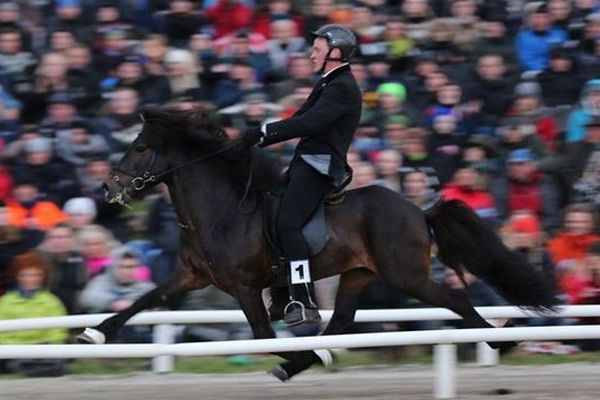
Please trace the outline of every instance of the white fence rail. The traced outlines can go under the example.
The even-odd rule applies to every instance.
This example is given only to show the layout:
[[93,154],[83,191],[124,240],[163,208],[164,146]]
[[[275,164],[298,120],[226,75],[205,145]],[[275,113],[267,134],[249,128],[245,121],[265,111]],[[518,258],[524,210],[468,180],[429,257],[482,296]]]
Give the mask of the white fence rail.
[[[458,330],[444,329],[409,332],[390,332],[277,339],[243,340],[221,342],[172,344],[174,335],[172,324],[242,323],[246,321],[241,311],[161,311],[141,313],[128,322],[133,325],[155,325],[155,344],[113,344],[99,346],[81,345],[0,345],[0,358],[143,358],[154,357],[154,370],[160,372],[173,370],[173,356],[227,355],[232,354],[308,350],[331,348],[360,348],[428,344],[437,345],[434,353],[435,375],[434,395],[438,400],[456,397],[456,360],[455,343],[537,340],[587,339],[600,338],[600,326],[556,326],[492,329],[464,329]],[[356,322],[399,321],[426,321],[460,319],[457,315],[445,309],[419,308],[415,309],[375,310],[358,310]],[[53,328],[75,328],[96,325],[111,314],[97,314],[0,321],[0,331]],[[482,307],[477,309],[485,319],[535,317],[540,315],[513,307]],[[544,314],[549,317],[591,317],[600,316],[600,305],[562,307],[561,312]],[[488,349],[487,354],[477,356],[487,364],[493,364],[497,356],[489,352],[488,346],[478,346],[482,349]],[[322,311],[323,320],[331,319],[332,311]]]
[[[127,325],[187,324],[240,323],[246,323],[246,319],[241,311],[235,310],[204,310],[202,311],[155,311],[140,313],[128,321]],[[446,309],[436,308],[415,308],[413,309],[398,309],[358,310],[356,316],[356,322],[407,321],[428,321],[461,319],[458,315]],[[10,331],[30,329],[59,328],[76,328],[96,325],[112,314],[84,314],[59,317],[36,318],[8,320],[0,321],[0,331]],[[502,306],[498,307],[476,307],[477,311],[486,319],[539,317],[540,315],[532,312],[509,306]],[[555,317],[591,317],[600,316],[600,305],[563,306],[558,313],[547,313],[542,316]],[[333,312],[329,310],[321,310],[324,323],[330,320]]]

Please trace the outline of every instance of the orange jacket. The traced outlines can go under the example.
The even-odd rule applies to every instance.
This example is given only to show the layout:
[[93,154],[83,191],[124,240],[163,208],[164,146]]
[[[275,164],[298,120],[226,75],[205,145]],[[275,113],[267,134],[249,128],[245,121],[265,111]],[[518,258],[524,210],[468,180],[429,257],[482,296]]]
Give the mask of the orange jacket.
[[20,228],[25,228],[28,224],[28,219],[33,219],[34,224],[38,229],[47,230],[66,220],[66,216],[57,205],[50,201],[41,201],[37,203],[30,209],[28,209],[16,202],[12,201],[7,203],[8,221],[10,225]]
[[593,234],[579,235],[575,235],[563,232],[560,232],[547,243],[547,248],[550,253],[555,264],[565,260],[573,259],[576,260],[582,260],[587,254],[590,245],[595,241],[600,240],[600,236]]

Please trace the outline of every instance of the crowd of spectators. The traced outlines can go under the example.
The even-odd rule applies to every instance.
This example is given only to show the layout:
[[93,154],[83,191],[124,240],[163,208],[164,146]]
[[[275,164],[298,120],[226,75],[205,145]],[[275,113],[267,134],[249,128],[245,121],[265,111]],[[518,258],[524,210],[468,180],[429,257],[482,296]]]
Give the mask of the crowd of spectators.
[[[350,188],[383,184],[426,210],[440,196],[464,201],[498,230],[508,245],[526,255],[558,288],[567,304],[590,303],[600,301],[600,237],[596,218],[600,201],[600,2],[596,0],[360,0],[348,1],[170,0],[0,0],[0,296],[0,318],[30,315],[120,311],[145,291],[164,282],[177,263],[178,224],[167,190],[162,185],[135,213],[105,202],[101,183],[141,129],[140,106],[169,105],[182,108],[201,107],[219,120],[232,140],[247,128],[292,115],[309,95],[315,79],[307,50],[311,45],[310,32],[325,23],[345,24],[358,35],[359,49],[350,66],[363,92],[363,114],[348,159],[355,173]],[[411,306],[411,301],[387,289],[380,281],[364,296],[363,307]],[[475,278],[468,277],[469,290],[476,305],[498,304],[503,301]],[[0,343],[64,341],[68,335],[58,330],[49,335],[0,335]],[[432,268],[437,279],[453,287],[457,279],[437,261]],[[286,158],[293,153],[294,141],[272,146],[270,150]],[[331,304],[331,288],[321,285],[321,304]],[[144,332],[126,332],[125,339],[139,340]],[[40,275],[34,285],[28,275]]]

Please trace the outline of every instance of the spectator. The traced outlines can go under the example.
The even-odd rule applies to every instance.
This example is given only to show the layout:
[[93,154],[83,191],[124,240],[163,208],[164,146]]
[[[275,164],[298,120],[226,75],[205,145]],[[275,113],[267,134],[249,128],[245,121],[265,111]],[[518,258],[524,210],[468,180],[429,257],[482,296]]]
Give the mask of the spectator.
[[239,59],[233,62],[230,67],[228,78],[219,82],[215,87],[212,101],[218,109],[223,108],[240,102],[244,96],[251,93],[262,92],[262,86],[257,80],[256,73],[246,61]]
[[286,73],[287,77],[273,84],[270,91],[274,99],[281,99],[293,92],[297,88],[306,86],[306,82],[310,81],[311,83],[309,87],[312,89],[313,74],[312,69],[312,64],[308,56],[303,53],[294,53],[289,55],[288,63],[286,66]]
[[444,186],[441,192],[442,197],[446,200],[460,200],[470,207],[478,215],[495,227],[498,223],[498,212],[493,197],[486,186],[484,175],[473,165],[466,163],[457,170],[452,181]]
[[387,43],[387,52],[386,56],[389,61],[391,66],[391,70],[395,73],[403,72],[407,70],[411,51],[414,49],[415,45],[414,41],[407,36],[406,25],[401,19],[397,18],[389,19],[385,24],[385,29],[383,33],[385,39]]
[[117,247],[117,243],[108,230],[98,225],[93,225],[82,228],[76,235],[79,247],[83,256],[87,271],[90,278],[103,273],[105,269],[111,266],[113,262],[110,256],[111,251]]
[[535,127],[531,124],[524,121],[517,117],[507,117],[501,121],[498,131],[498,135],[494,147],[498,153],[499,158],[504,162],[511,151],[519,149],[529,149],[535,158],[541,163],[549,156],[548,151],[544,142],[539,136],[535,134]]
[[118,64],[114,76],[103,81],[101,86],[104,90],[109,92],[113,90],[117,87],[128,87],[134,89],[138,92],[140,99],[140,106],[149,105],[161,105],[165,103],[172,97],[171,88],[171,83],[165,76],[148,74],[144,68],[142,60],[139,56],[129,56],[124,58]]
[[214,5],[205,10],[205,15],[213,25],[216,39],[227,35],[235,32],[250,25],[253,13],[252,9],[241,0],[218,0]]
[[294,10],[293,4],[291,0],[271,0],[266,4],[265,9],[256,13],[253,25],[253,30],[268,39],[273,38],[272,21],[284,19],[292,20],[296,26],[295,32],[302,37],[304,33],[304,22],[302,14]]
[[424,43],[429,39],[429,35],[431,28],[431,22],[434,16],[434,15],[428,4],[427,0],[406,0],[402,2],[401,11],[405,21],[407,32],[407,36],[410,38],[419,46]]
[[7,204],[8,216],[10,225],[21,229],[25,228],[47,230],[64,221],[66,217],[62,212],[57,204],[46,198],[43,194],[39,192],[38,185],[27,176],[23,175],[16,181],[12,197]]
[[49,19],[48,24],[50,31],[54,30],[57,28],[65,28],[72,32],[74,32],[76,37],[83,43],[89,43],[91,36],[90,28],[83,14],[83,6],[80,0],[56,0],[54,2],[55,10],[54,8],[55,15]]
[[[124,246],[115,250],[112,257],[114,264],[107,268],[105,272],[91,279],[81,293],[79,300],[80,306],[87,312],[93,313],[104,312],[119,312],[129,307],[142,296],[156,287],[152,282],[140,281],[135,277],[141,267],[139,255]],[[125,327],[119,331],[119,340],[125,342],[151,342],[151,333],[142,327]]]
[[430,40],[424,43],[421,47],[422,49],[430,54],[439,65],[444,66],[463,62],[465,58],[463,53],[453,41],[454,35],[450,25],[444,21],[439,19],[432,22],[430,29]]
[[516,52],[519,60],[520,66],[523,71],[540,71],[546,68],[549,63],[549,53],[552,48],[561,44],[567,40],[567,35],[562,29],[552,26],[552,21],[548,14],[546,5],[542,2],[531,2],[526,7],[526,22],[523,28],[518,34],[516,38]]
[[305,35],[305,39],[308,40],[312,39],[309,33],[316,31],[320,27],[330,22],[330,16],[335,8],[335,0],[312,0],[310,8],[304,19]]
[[507,175],[496,178],[490,186],[500,217],[504,220],[515,212],[526,211],[540,219],[544,230],[550,232],[558,226],[559,196],[558,189],[551,178],[537,171],[533,154],[529,149],[517,149],[509,153],[507,160]]
[[376,184],[386,187],[396,192],[401,192],[401,186],[400,171],[402,164],[401,154],[397,150],[391,149],[379,151],[375,158],[375,166],[378,177]]
[[85,122],[85,119],[78,114],[73,98],[68,92],[55,92],[47,98],[46,116],[41,120],[39,130],[41,135],[52,139],[56,138],[57,132],[64,129],[69,129],[76,123],[80,123]]
[[69,314],[75,314],[79,312],[77,305],[77,300],[80,292],[86,284],[88,277],[83,257],[77,250],[74,233],[73,229],[63,222],[46,232],[45,239],[41,246],[42,252],[49,265],[49,276],[48,287],[51,292],[59,298],[66,308]]
[[13,78],[15,76],[21,71],[27,70],[35,64],[35,58],[31,52],[24,50],[21,33],[17,28],[6,27],[0,30],[0,66],[6,74]]
[[122,155],[137,136],[143,127],[138,113],[139,99],[138,93],[135,89],[123,87],[115,89],[111,94],[108,106],[109,110],[107,114],[99,119],[97,123],[99,133],[104,139],[108,145],[111,154],[110,158],[115,161],[120,160]]
[[549,287],[558,290],[557,275],[554,264],[549,252],[544,247],[545,238],[544,231],[536,215],[528,211],[517,211],[511,213],[506,220],[507,221],[503,229],[503,240],[508,247],[524,255],[529,263],[538,271],[542,271],[547,281]]
[[68,164],[77,170],[78,174],[84,169],[90,159],[107,154],[109,149],[103,136],[90,132],[91,127],[87,124],[79,121],[71,124],[71,129],[58,131],[56,139],[56,154],[62,161]]
[[270,73],[275,78],[287,75],[287,70],[291,55],[304,52],[306,45],[305,39],[298,33],[296,24],[290,19],[278,19],[271,22],[271,27],[272,37],[269,41],[268,46],[268,55],[270,59],[271,68]]
[[467,97],[473,102],[478,103],[479,113],[479,124],[486,129],[489,134],[493,134],[493,127],[496,126],[499,120],[508,110],[513,100],[513,91],[515,84],[507,73],[507,68],[500,53],[489,53],[479,57],[477,61],[475,77],[468,84]]
[[77,194],[76,180],[73,171],[65,164],[58,161],[53,157],[54,151],[51,140],[44,137],[28,140],[24,147],[25,153],[24,160],[15,164],[11,169],[14,177],[18,180],[27,180],[34,184],[39,190],[39,194],[59,204],[63,204],[67,199]]
[[571,186],[571,200],[579,202],[588,202],[596,205],[600,205],[600,178],[598,175],[598,171],[600,159],[600,152],[598,148],[600,141],[600,116],[596,116],[587,122],[586,127],[586,135],[584,139],[569,144],[566,157],[566,170],[568,182]]
[[[15,257],[12,266],[12,271],[16,284],[15,288],[0,298],[0,320],[23,318],[62,316],[66,315],[66,309],[59,299],[46,289],[46,285],[48,277],[48,267],[41,257],[35,253],[26,253]],[[65,328],[54,328],[0,333],[0,344],[39,344],[46,343],[61,344],[67,342],[68,332]],[[19,359],[6,361],[6,368],[9,372],[31,376],[56,376],[64,374],[65,359],[55,360],[41,359]]]
[[439,198],[431,187],[429,179],[426,173],[422,171],[413,169],[408,169],[403,173],[402,180],[402,192],[408,200],[423,210],[427,210],[435,205]]
[[172,49],[167,52],[164,59],[167,69],[166,74],[169,82],[170,90],[172,97],[184,95],[189,89],[200,89],[200,80],[199,73],[202,72],[194,56],[190,51],[181,49]]
[[499,14],[494,14],[486,17],[482,24],[482,30],[481,34],[475,41],[471,55],[472,59],[476,60],[487,54],[500,54],[506,65],[508,72],[512,72],[516,69],[517,63],[513,40],[507,33],[506,20],[505,15]]
[[358,40],[358,52],[362,58],[368,62],[372,58],[384,57],[386,53],[386,44],[383,36],[385,27],[375,22],[374,10],[366,5],[356,4],[352,10],[353,15],[352,22],[352,28],[356,35]]
[[24,16],[22,15],[19,2],[9,0],[1,3],[0,6],[0,31],[9,28],[17,31],[20,33],[22,46],[25,51],[32,51],[32,40],[30,32],[22,21]]
[[89,226],[93,225],[97,212],[95,203],[92,199],[85,197],[76,197],[68,200],[63,207],[63,212],[67,218],[65,222],[72,229],[77,232]]
[[19,228],[11,224],[9,212],[4,202],[0,201],[0,295],[5,293],[6,290],[13,287],[13,280],[10,271],[11,264],[15,256],[28,252],[37,246],[42,242],[44,236],[41,231],[29,227],[23,228]]
[[472,49],[475,39],[479,36],[478,27],[480,23],[478,15],[478,6],[476,0],[453,0],[450,5],[451,17],[449,21],[451,28],[454,33],[454,37],[453,42],[463,51],[469,51]]
[[202,29],[207,22],[202,14],[195,9],[195,2],[191,0],[175,0],[169,2],[169,8],[165,15],[161,15],[161,22],[159,25],[159,32],[164,34],[172,45],[179,48],[185,47],[193,34]]
[[456,117],[450,113],[441,113],[433,118],[432,133],[428,138],[428,152],[431,157],[432,163],[442,184],[451,180],[458,167],[461,159],[462,147],[465,137],[463,133],[457,130],[458,129]]
[[514,117],[517,117],[521,124],[528,125],[534,135],[542,139],[547,149],[553,151],[557,150],[558,130],[558,124],[551,111],[542,104],[541,87],[537,82],[529,81],[525,81],[518,84],[515,88],[515,98],[512,106],[507,114]]
[[567,121],[565,141],[569,142],[578,141],[583,139],[586,135],[585,125],[595,116],[600,116],[600,79],[594,79],[587,81],[581,91],[581,95],[579,103],[569,115]]
[[434,162],[428,151],[426,143],[427,139],[427,131],[417,128],[412,128],[408,130],[402,149],[403,168],[410,168],[422,171],[426,173],[428,177],[430,185],[434,190],[440,190],[440,180],[433,166]]
[[570,205],[565,208],[560,229],[548,242],[547,248],[550,253],[555,264],[560,268],[562,262],[580,261],[584,259],[590,244],[600,239],[596,232],[596,214],[592,206],[588,204],[575,203]]
[[572,54],[568,49],[561,47],[556,47],[550,51],[550,63],[547,69],[537,75],[536,79],[540,83],[542,95],[545,104],[550,107],[563,106],[571,106],[577,102],[584,78],[578,69]]

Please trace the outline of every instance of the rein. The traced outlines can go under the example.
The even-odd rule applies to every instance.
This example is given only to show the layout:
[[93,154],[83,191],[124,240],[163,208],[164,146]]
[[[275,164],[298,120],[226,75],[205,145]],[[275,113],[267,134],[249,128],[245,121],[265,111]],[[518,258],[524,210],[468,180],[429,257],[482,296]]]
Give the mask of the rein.
[[[200,162],[208,160],[221,154],[240,146],[243,142],[239,141],[209,154],[189,161],[166,170],[157,174],[153,174],[152,171],[156,157],[156,152],[153,151],[148,167],[141,175],[136,176],[118,166],[112,167],[113,171],[126,175],[133,178],[127,187],[120,184],[120,179],[118,175],[114,175],[113,179],[121,186],[123,191],[127,191],[131,189],[138,191],[145,189],[148,183],[158,182],[167,176],[173,174],[179,170]],[[256,203],[250,210],[243,210],[242,205],[248,196],[252,182],[252,160],[251,158],[248,177],[243,195],[238,204],[238,209],[244,213],[253,213]]]

